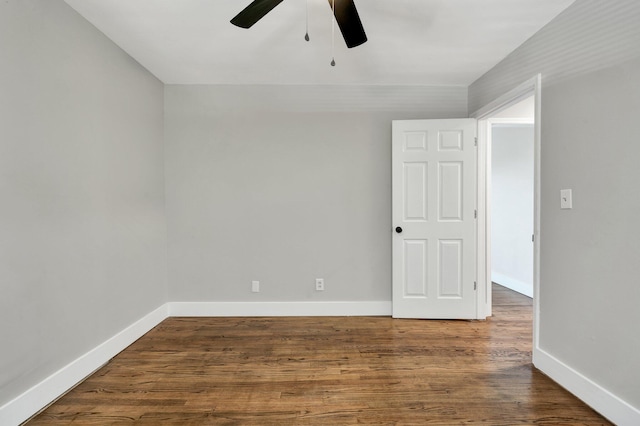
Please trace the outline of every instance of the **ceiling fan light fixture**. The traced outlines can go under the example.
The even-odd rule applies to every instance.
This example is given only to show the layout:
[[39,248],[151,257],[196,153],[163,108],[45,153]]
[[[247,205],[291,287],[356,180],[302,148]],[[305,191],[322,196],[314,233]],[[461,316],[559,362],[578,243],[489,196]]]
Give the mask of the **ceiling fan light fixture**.
[[[352,48],[361,45],[367,41],[366,35],[353,0],[328,0],[332,10],[332,52],[334,41],[334,27],[336,22],[339,27],[348,48]],[[261,19],[284,0],[253,0],[250,4],[233,18],[230,22],[239,27],[248,29]],[[305,41],[309,41],[308,26],[308,0],[307,0]],[[336,61],[332,59],[332,67]]]

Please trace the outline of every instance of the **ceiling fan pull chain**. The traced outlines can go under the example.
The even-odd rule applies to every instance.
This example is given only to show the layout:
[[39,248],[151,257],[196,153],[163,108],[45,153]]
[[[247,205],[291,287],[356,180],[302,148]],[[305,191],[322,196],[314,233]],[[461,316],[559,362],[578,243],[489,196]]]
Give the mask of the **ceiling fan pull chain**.
[[332,0],[332,57],[331,66],[335,66],[336,65],[335,58],[335,0]]
[[309,28],[308,22],[309,24],[309,9],[308,4],[309,0],[306,0],[306,32],[305,37],[304,37],[307,42],[310,40],[308,28]]

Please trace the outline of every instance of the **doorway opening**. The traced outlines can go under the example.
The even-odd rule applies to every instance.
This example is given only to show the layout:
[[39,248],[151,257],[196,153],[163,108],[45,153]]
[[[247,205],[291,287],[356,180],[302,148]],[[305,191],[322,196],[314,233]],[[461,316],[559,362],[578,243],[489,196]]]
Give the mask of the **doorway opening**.
[[534,143],[535,99],[532,95],[488,118],[489,128],[487,142],[489,174],[487,184],[490,208],[491,282],[527,296],[533,299],[533,265],[534,253],[533,249],[534,221]]
[[[540,195],[540,110],[541,76],[537,75],[503,95],[471,115],[478,120],[478,255],[477,262],[479,286],[478,309],[486,318],[492,314],[492,280],[500,284],[531,297],[533,306],[533,354],[534,362],[538,347],[539,311]],[[512,162],[530,162],[526,170],[514,170]],[[521,151],[511,144],[518,136],[522,139],[517,145],[529,145]],[[520,247],[520,254],[514,257],[511,252],[516,246]],[[518,193],[525,187],[529,187],[527,195]],[[492,160],[496,161],[497,170],[494,176]],[[495,159],[492,150],[495,142],[497,150]],[[499,221],[498,229],[494,235],[494,225]],[[496,256],[495,266],[493,260]]]

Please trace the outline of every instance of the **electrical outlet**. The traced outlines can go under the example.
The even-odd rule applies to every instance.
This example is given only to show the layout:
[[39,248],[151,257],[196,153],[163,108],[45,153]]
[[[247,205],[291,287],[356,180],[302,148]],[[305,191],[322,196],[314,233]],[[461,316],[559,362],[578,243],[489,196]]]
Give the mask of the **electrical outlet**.
[[260,285],[259,281],[252,281],[252,285],[251,290],[252,292],[257,293],[260,291]]
[[315,281],[315,285],[316,291],[324,291],[324,279],[320,278],[317,278]]

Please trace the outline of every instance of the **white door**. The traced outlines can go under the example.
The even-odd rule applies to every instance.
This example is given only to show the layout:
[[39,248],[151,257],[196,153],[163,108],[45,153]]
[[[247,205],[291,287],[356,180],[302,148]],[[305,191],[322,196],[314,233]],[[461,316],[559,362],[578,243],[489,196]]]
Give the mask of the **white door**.
[[476,296],[476,161],[476,119],[448,119],[444,120],[425,120],[393,121],[392,142],[392,218],[393,318],[461,319],[477,319]]

